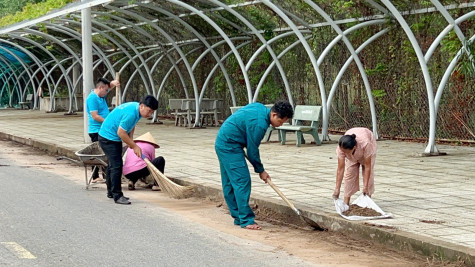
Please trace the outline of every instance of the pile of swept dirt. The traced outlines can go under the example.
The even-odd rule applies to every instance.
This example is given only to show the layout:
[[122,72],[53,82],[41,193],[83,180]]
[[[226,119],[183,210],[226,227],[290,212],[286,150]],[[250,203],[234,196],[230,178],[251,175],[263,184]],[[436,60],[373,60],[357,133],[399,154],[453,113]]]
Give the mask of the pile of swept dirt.
[[299,216],[295,214],[290,214],[280,213],[268,208],[260,206],[255,204],[251,206],[256,216],[256,220],[266,221],[271,223],[275,225],[281,225],[289,227],[302,228],[308,228],[308,225],[302,220],[301,220]]
[[368,208],[364,208],[359,206],[355,204],[351,204],[349,209],[341,214],[348,216],[360,216],[369,217],[380,216],[383,215],[375,210]]

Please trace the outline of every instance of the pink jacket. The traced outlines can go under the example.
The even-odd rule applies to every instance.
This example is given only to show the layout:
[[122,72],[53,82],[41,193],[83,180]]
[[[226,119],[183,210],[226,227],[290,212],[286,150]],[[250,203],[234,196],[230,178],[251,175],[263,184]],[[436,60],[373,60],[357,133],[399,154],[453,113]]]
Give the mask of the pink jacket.
[[[125,161],[123,167],[123,174],[126,175],[133,172],[140,170],[147,167],[147,165],[144,160],[136,156],[133,150],[134,149],[128,148],[126,153],[127,153]],[[151,144],[147,142],[137,141],[136,140],[136,144],[142,149],[142,154],[151,161],[155,158],[155,147]]]

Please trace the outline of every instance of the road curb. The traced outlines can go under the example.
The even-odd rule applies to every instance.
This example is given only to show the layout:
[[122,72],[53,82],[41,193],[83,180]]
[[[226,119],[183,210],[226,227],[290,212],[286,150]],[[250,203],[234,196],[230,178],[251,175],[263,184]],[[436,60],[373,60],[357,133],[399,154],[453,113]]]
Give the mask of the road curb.
[[[304,215],[330,231],[341,232],[353,236],[360,237],[378,242],[398,249],[404,251],[412,251],[427,256],[442,260],[456,261],[463,260],[467,266],[475,266],[475,250],[469,248],[423,236],[391,228],[387,229],[381,226],[372,224],[371,221],[348,221],[337,215],[324,212],[315,212],[313,207],[299,206]],[[0,132],[0,138],[10,140],[37,148],[49,154],[57,156],[59,155],[77,159],[74,151],[56,144],[42,142],[5,133]],[[205,198],[209,198],[215,200],[223,200],[222,189],[216,185],[206,184],[199,184],[186,180],[169,178],[182,185],[190,185],[195,187],[195,196]],[[284,215],[284,217],[293,218],[297,217],[293,211],[287,206],[272,199],[267,199],[257,196],[252,196],[250,202],[256,204],[260,207],[264,207],[277,213]]]

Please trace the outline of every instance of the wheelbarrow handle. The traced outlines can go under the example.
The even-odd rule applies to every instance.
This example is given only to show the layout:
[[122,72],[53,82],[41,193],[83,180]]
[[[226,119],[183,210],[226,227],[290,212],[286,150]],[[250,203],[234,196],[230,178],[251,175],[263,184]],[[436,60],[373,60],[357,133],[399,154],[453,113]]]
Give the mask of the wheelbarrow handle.
[[58,157],[57,156],[57,160],[61,160],[65,159],[75,163],[79,165],[80,166],[84,166],[83,162],[81,161],[76,160],[68,157],[62,156]]

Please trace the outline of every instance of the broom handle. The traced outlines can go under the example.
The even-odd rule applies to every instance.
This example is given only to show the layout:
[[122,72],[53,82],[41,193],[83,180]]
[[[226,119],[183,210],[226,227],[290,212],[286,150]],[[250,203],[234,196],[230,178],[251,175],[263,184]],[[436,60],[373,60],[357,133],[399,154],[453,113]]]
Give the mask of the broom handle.
[[[120,85],[116,87],[116,99],[115,97],[116,104],[115,102],[116,107],[119,106],[119,101],[120,103],[119,98],[121,93],[120,90],[121,90]],[[115,79],[120,82],[119,79],[120,79],[119,74],[119,72],[116,72],[116,77]]]
[[298,211],[295,207],[285,196],[270,179],[267,179],[267,182],[272,188],[287,204],[290,207],[296,212],[299,213]]
[[[300,211],[291,203],[279,189],[271,180],[272,179],[267,179],[267,181],[266,181],[279,196],[286,202],[288,206],[292,209],[299,215],[300,215]],[[246,152],[244,154],[245,158],[249,161],[249,159]]]

